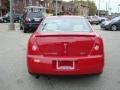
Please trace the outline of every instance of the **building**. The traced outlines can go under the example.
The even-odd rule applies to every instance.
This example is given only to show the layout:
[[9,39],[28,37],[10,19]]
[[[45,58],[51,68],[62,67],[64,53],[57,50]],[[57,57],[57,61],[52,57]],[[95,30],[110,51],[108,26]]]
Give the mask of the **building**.
[[63,5],[63,12],[72,14],[73,15],[79,15],[84,16],[88,16],[89,12],[89,8],[87,4],[85,2],[79,1],[75,2],[71,1],[72,2],[64,2]]
[[2,16],[6,14],[7,12],[6,0],[0,0],[0,16]]
[[77,1],[79,2],[75,3],[76,8],[77,6],[76,10],[76,12],[77,10],[76,15],[87,16],[88,16],[89,12],[89,8],[87,3],[83,1]]
[[15,13],[23,13],[24,9],[24,7],[32,5],[37,6],[41,5],[40,4],[40,0],[14,0],[14,3],[13,8]]
[[14,9],[14,12],[17,13],[23,13],[24,9],[24,7],[31,6],[42,6],[46,8],[47,12],[52,12],[53,5],[52,7],[53,0],[14,0],[14,7],[13,5]]
[[[58,4],[57,2],[57,12],[58,14],[62,12],[63,12],[62,7],[63,7],[63,3],[62,0],[57,0]],[[52,2],[52,6],[53,12],[55,15],[56,9],[56,0],[53,0]]]
[[99,16],[108,16],[109,14],[109,12],[105,10],[97,10],[96,16],[97,15],[99,14]]
[[64,14],[70,14],[75,15],[76,13],[76,8],[74,3],[72,2],[64,2],[63,5],[63,10]]

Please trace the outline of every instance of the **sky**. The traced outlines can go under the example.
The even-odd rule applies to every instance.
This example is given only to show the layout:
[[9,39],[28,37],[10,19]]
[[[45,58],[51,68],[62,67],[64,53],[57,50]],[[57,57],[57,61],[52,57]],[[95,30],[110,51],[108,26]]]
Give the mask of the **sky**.
[[[120,0],[110,0],[110,7],[112,12],[120,12],[120,6],[117,5],[120,4]],[[109,7],[108,3],[109,5],[109,0],[100,0],[100,9],[102,10],[106,10],[106,6],[108,9]],[[99,9],[99,0],[90,0],[95,2],[98,9]],[[70,0],[63,0],[66,1],[72,1]],[[119,9],[118,10],[118,8],[119,8]]]

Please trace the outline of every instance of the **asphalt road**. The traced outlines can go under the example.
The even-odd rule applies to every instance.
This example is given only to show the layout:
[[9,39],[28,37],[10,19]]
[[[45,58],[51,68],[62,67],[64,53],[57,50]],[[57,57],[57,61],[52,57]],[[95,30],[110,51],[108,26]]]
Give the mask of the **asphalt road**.
[[26,51],[27,41],[30,35],[31,34],[26,34],[22,33],[19,29],[19,25],[17,23],[16,26],[16,31],[11,31],[7,30],[8,28],[8,24],[0,24],[0,90],[120,90],[120,31],[112,32],[114,31],[105,31],[100,29],[99,26],[93,26],[96,30],[102,36],[104,40],[105,50],[105,66],[103,74],[100,76],[86,76],[84,77],[80,76],[62,77],[46,76],[42,76],[38,79],[34,79],[36,78],[31,76],[27,73],[26,62]]

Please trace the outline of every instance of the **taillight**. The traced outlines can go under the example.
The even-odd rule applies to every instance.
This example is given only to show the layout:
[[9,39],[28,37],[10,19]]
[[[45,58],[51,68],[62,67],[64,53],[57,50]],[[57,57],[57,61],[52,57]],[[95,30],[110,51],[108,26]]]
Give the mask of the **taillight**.
[[101,38],[97,38],[93,47],[91,51],[90,55],[102,55],[104,53],[103,48],[103,42]]
[[26,17],[25,20],[25,22],[30,22],[32,20],[28,17]]
[[39,49],[37,45],[32,45],[32,51],[37,51]]
[[35,40],[35,36],[34,38],[30,38],[29,42],[28,43],[28,55],[41,55],[41,53],[39,47],[36,42]]
[[95,51],[99,51],[100,47],[100,46],[96,44],[94,47],[94,49]]

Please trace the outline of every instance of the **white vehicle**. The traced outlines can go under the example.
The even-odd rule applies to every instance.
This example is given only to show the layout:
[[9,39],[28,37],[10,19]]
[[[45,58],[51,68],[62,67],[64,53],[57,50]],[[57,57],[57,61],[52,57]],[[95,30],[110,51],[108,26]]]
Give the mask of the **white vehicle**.
[[25,12],[39,12],[43,13],[44,17],[46,14],[46,8],[42,6],[27,6],[29,7],[25,7]]
[[97,16],[88,16],[87,18],[90,23],[92,24],[96,24],[96,25],[100,24],[100,18]]

